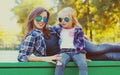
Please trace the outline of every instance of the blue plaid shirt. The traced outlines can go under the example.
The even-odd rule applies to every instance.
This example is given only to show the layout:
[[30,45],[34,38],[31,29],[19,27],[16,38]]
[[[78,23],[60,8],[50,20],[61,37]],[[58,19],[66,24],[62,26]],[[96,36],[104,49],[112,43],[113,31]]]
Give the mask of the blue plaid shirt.
[[[81,53],[79,52],[83,53],[87,53],[86,52],[84,49],[85,45],[84,40],[84,34],[82,30],[83,29],[76,26],[74,32],[74,39],[73,43],[75,47],[76,51],[75,49],[75,53]],[[60,36],[60,32],[62,31],[62,27],[58,25],[53,27],[56,32],[57,32],[58,36]],[[61,38],[59,41],[61,45]]]
[[20,47],[18,58],[18,61],[23,62],[24,61],[28,61],[27,56],[31,56],[29,55],[33,54],[37,56],[42,56],[46,55],[46,51],[44,50],[46,50],[46,46],[43,35],[41,31],[37,29],[32,29],[34,30],[31,30],[21,44]]

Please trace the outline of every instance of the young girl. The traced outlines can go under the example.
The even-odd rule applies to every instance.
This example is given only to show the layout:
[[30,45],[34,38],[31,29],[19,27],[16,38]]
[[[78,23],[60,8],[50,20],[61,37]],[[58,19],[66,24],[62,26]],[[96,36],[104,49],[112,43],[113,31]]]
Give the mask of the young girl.
[[[20,49],[18,57],[18,61],[22,62],[29,61],[43,61],[55,63],[53,60],[59,59],[59,56],[58,55],[50,56],[45,56],[46,54],[46,49],[45,38],[50,38],[49,31],[49,29],[47,29],[47,25],[49,17],[49,12],[45,9],[41,7],[38,7],[34,9],[30,14],[28,18],[26,33],[25,37],[23,41],[20,46]],[[36,56],[31,56],[33,54]]]
[[58,16],[59,26],[54,27],[55,31],[57,32],[60,37],[59,43],[60,41],[60,45],[61,53],[60,51],[61,59],[57,61],[57,63],[55,71],[55,75],[63,75],[63,71],[65,67],[65,65],[70,61],[68,60],[73,59],[74,62],[78,65],[79,69],[79,75],[87,75],[87,69],[86,56],[85,58],[86,51],[84,49],[84,35],[82,29],[83,28],[78,27],[78,22],[75,15],[74,11],[71,7],[67,7],[63,9],[58,13]]

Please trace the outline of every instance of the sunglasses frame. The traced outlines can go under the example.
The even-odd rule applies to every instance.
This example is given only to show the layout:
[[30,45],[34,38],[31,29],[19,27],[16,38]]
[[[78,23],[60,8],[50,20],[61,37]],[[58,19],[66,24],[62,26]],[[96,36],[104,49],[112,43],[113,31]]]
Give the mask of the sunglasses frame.
[[59,17],[58,19],[60,23],[61,22],[64,20],[65,22],[69,22],[70,19],[67,17],[63,18]]
[[44,17],[44,18],[41,16],[36,16],[35,18],[36,22],[40,22],[43,18],[43,22],[47,23],[48,22],[48,18]]

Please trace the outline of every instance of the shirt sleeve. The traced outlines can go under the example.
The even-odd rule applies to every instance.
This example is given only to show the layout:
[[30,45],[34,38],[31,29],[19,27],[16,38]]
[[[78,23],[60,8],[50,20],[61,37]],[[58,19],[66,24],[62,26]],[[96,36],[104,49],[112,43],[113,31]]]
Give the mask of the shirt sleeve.
[[46,46],[44,38],[42,34],[41,34],[37,36],[35,40],[35,48],[40,56],[42,56],[46,55],[46,51],[44,50],[46,50]]
[[35,41],[35,37],[34,37],[31,35],[30,35],[26,37],[22,43],[21,43],[18,57],[18,61],[21,62],[27,62],[28,61],[27,56],[31,55],[33,52]]

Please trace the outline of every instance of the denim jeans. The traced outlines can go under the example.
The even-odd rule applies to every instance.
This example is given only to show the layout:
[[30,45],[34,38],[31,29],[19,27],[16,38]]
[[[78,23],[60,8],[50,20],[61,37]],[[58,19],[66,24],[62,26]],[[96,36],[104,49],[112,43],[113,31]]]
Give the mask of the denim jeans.
[[91,42],[87,40],[85,40],[85,49],[87,52],[87,58],[94,60],[120,60],[120,44],[102,44],[96,45]]
[[55,75],[63,75],[64,73],[63,72],[66,65],[70,60],[70,59],[74,59],[72,60],[78,65],[79,71],[79,75],[88,75],[87,70],[87,65],[85,56],[81,53],[77,54],[73,52],[67,52],[65,53],[61,53],[61,57],[62,57],[60,61],[62,64],[63,65],[59,66],[56,65],[55,71]]
[[93,55],[87,54],[87,58],[93,60],[107,60],[120,61],[120,52],[110,52],[103,54]]

